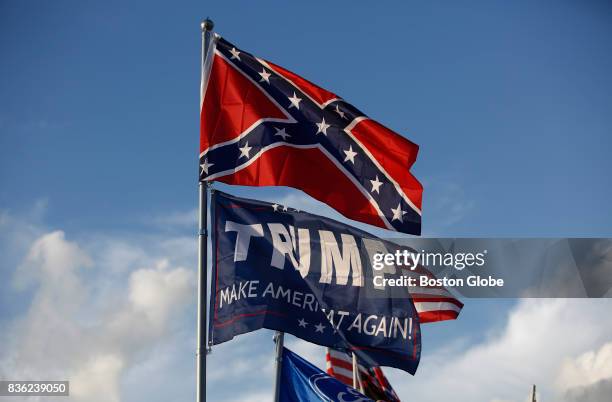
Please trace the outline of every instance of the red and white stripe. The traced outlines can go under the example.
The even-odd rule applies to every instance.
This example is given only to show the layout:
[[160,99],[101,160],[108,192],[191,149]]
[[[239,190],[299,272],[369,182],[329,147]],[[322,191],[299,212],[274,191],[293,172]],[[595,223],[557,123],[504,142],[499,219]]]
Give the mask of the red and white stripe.
[[[464,304],[456,298],[450,291],[443,287],[428,286],[426,287],[410,287],[409,290],[421,324],[426,323],[456,319]],[[422,266],[419,265],[415,270],[404,269],[403,275],[410,277],[415,277],[418,282],[418,276],[425,275],[431,278],[436,278],[433,274]]]
[[[345,353],[331,348],[327,348],[326,361],[326,367],[327,373],[349,386],[353,386],[353,366],[352,357]],[[360,368],[360,372],[366,372],[365,368],[361,366]]]
[[[385,394],[385,400],[396,402],[400,402],[399,398],[389,383],[380,367],[376,366],[369,369],[361,364],[357,364],[359,374],[357,377],[359,383],[357,388],[364,392],[368,396],[379,400],[380,396],[368,395],[371,391],[377,395]],[[327,373],[347,385],[353,387],[353,365],[352,356],[346,353],[331,348],[327,348],[326,359],[326,365]]]

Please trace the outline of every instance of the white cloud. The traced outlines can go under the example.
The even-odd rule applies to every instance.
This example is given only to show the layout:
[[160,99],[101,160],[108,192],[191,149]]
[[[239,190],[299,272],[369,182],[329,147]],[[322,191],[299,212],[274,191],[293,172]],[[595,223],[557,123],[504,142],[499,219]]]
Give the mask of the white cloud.
[[[435,401],[449,399],[456,401],[522,401],[529,392],[531,385],[535,383],[544,397],[550,399],[559,395],[559,390],[554,387],[556,370],[566,358],[588,350],[603,340],[612,339],[612,322],[601,319],[612,306],[611,300],[577,299],[529,299],[521,301],[509,316],[503,331],[489,335],[483,342],[467,348],[463,347],[441,349],[433,354],[424,349],[420,368],[415,377],[409,378],[393,369],[393,384],[402,395],[410,395],[413,399],[423,401]],[[426,343],[427,328],[423,335]],[[465,309],[471,308],[468,300]],[[435,394],[430,391],[436,389]]]
[[161,327],[166,323],[168,315],[175,305],[185,305],[189,300],[189,295],[185,291],[190,289],[195,279],[193,273],[183,268],[169,269],[169,264],[167,260],[161,260],[154,269],[141,269],[132,273],[130,276],[129,299],[134,312],[143,312],[150,323],[157,328]]
[[191,227],[195,228],[197,226],[199,213],[197,208],[184,211],[176,211],[163,215],[154,216],[146,220],[146,223],[168,228],[171,227]]
[[559,389],[566,391],[572,388],[590,386],[600,381],[608,379],[612,379],[612,341],[600,347],[598,350],[591,350],[582,354],[575,358],[565,358],[562,364],[556,382]]
[[[176,339],[192,341],[183,332],[191,333],[195,326],[184,329],[181,325],[188,307],[192,306],[195,299],[195,271],[177,265],[175,261],[186,259],[179,253],[173,255],[167,244],[180,245],[181,239],[154,241],[150,238],[142,239],[118,239],[99,242],[100,238],[76,241],[69,240],[63,231],[54,231],[38,235],[43,229],[20,232],[21,225],[12,215],[4,214],[2,224],[22,240],[30,238],[30,246],[20,264],[11,270],[6,265],[4,275],[13,277],[14,288],[6,287],[5,291],[13,292],[19,300],[30,299],[29,306],[12,320],[1,322],[0,378],[31,379],[66,379],[71,381],[71,401],[121,401],[123,378],[133,369],[152,358],[161,345],[171,343]],[[113,270],[111,265],[118,260],[123,260],[127,254],[130,258],[120,270]],[[5,305],[2,310],[5,315],[11,308],[23,308]],[[155,375],[160,378],[164,374],[162,366]]]
[[121,401],[119,383],[121,373],[124,367],[124,361],[120,355],[113,354],[96,356],[92,360],[85,363],[71,378],[70,394],[72,399],[81,400],[85,400],[89,402],[117,402]]
[[80,290],[81,285],[76,271],[80,268],[92,267],[92,259],[75,243],[66,241],[64,231],[55,231],[44,235],[34,242],[22,264],[18,267],[15,280],[17,285],[21,287],[33,282],[40,282],[44,291],[51,292],[62,288],[56,283],[61,280],[66,296],[71,297],[71,292]]
[[323,370],[325,370],[326,364],[326,348],[321,346],[303,341],[290,335],[285,335],[285,345],[291,350]]
[[564,402],[609,402],[612,394],[612,379],[605,379],[588,386],[578,387],[572,388],[567,391],[561,400]]

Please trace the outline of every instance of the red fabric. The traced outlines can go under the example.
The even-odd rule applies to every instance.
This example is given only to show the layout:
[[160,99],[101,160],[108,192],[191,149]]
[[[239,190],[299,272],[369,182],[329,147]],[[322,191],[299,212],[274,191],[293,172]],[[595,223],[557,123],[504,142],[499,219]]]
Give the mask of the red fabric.
[[215,55],[209,78],[209,82],[203,103],[203,109],[207,113],[201,113],[200,146],[200,153],[212,145],[233,139],[239,135],[261,118],[286,118],[279,108],[246,77],[232,67],[222,57]]
[[301,77],[300,76],[273,63],[266,61],[275,71],[291,81],[305,93],[318,103],[323,104],[331,99],[338,98],[338,96],[331,92],[324,89]]
[[[253,186],[274,186],[278,185],[294,187],[302,190],[313,197],[329,205],[352,219],[378,226],[384,225],[374,208],[352,182],[318,149],[299,149],[286,146],[280,146],[265,152],[254,162],[247,167],[231,175],[221,177],[215,180],[230,184]],[[312,170],[316,166],[316,172]]]
[[415,144],[372,119],[365,119],[356,124],[355,127],[350,130],[353,135],[374,157],[383,166],[386,171],[400,186],[413,203],[420,209],[422,201],[422,193],[423,189],[421,184],[408,170],[414,163],[418,153],[419,147]]

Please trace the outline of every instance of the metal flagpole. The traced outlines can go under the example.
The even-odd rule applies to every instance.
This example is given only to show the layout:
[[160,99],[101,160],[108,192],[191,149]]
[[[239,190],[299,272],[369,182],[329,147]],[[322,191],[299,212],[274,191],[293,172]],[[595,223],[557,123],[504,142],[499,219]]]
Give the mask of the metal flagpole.
[[[197,346],[196,353],[197,367],[196,376],[197,380],[196,397],[196,402],[206,402],[206,355],[207,351],[206,344],[207,304],[207,258],[208,232],[207,234],[208,221],[207,217],[208,211],[208,182],[199,181],[199,234],[198,257],[198,295],[197,318],[198,323],[197,332]],[[202,68],[204,68],[204,63],[208,48],[214,24],[209,18],[201,23],[202,37]]]
[[357,360],[356,356],[354,352],[352,352],[352,360],[353,380],[353,388],[358,389],[358,371]]
[[274,338],[276,346],[275,347],[275,366],[276,372],[275,379],[274,398],[274,402],[279,402],[280,394],[280,383],[282,367],[282,354],[284,343],[284,332],[276,331]]
[[363,393],[364,392],[363,385],[361,379],[359,370],[357,357],[355,353],[353,351],[352,353],[353,375],[353,387]]

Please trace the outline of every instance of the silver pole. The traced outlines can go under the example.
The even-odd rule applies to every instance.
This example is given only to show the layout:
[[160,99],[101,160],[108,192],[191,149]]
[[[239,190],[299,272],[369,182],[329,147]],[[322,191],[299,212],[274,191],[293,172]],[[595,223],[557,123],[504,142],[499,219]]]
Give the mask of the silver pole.
[[275,379],[274,398],[274,402],[279,402],[280,394],[280,384],[282,368],[282,355],[284,343],[284,332],[276,331],[274,338],[276,344],[275,351],[275,366],[276,372]]
[[[208,183],[200,181],[199,186],[199,234],[198,257],[198,276],[197,339],[196,359],[197,363],[196,376],[197,380],[196,397],[196,402],[206,402],[206,351],[207,299],[207,255],[208,235],[207,231],[208,223],[207,215],[208,211]],[[204,68],[204,62],[208,49],[209,41],[214,24],[211,20],[207,19],[201,23],[202,37],[202,68]]]
[[354,352],[352,352],[352,359],[353,379],[353,388],[358,389],[359,384],[358,383],[358,369],[357,360],[356,356]]
[[363,393],[364,393],[363,383],[362,383],[358,364],[358,360],[356,355],[353,351],[352,353],[353,375],[353,387]]

